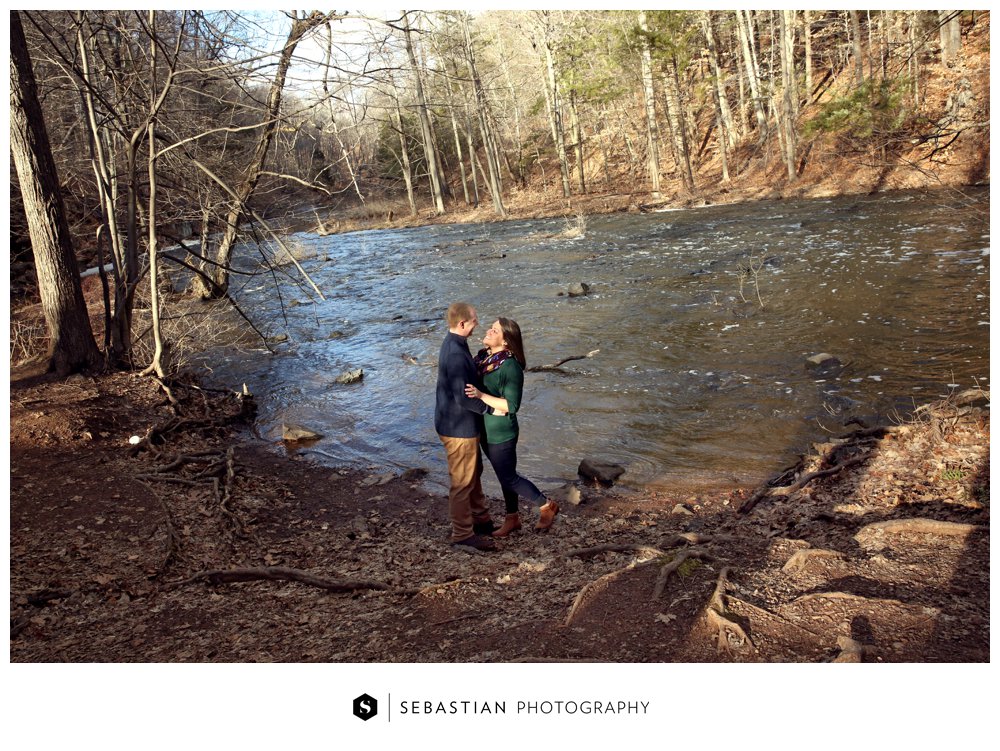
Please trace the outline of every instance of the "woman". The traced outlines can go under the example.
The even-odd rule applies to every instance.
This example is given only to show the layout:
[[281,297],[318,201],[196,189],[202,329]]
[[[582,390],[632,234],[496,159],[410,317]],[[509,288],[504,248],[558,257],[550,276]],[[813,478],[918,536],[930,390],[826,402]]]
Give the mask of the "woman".
[[466,396],[483,400],[496,413],[484,415],[485,429],[484,451],[493,467],[502,489],[506,508],[506,517],[502,526],[493,532],[493,537],[505,537],[522,527],[518,506],[519,495],[540,506],[540,518],[534,529],[542,531],[550,528],[559,509],[558,504],[548,499],[533,483],[516,472],[516,447],[519,433],[516,415],[521,403],[525,367],[526,363],[520,328],[515,321],[501,317],[494,322],[484,336],[483,342],[486,346],[474,359],[485,391],[480,390],[471,384],[466,384]]

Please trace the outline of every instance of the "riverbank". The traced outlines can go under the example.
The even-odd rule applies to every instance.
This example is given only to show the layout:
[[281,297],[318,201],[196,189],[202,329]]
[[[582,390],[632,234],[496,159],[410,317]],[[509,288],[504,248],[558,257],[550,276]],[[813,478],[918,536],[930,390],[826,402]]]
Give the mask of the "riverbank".
[[56,381],[25,369],[11,373],[11,660],[15,662],[240,662],[773,661],[984,661],[989,659],[989,408],[986,399],[944,403],[920,412],[913,424],[822,446],[801,471],[835,469],[794,490],[775,490],[742,513],[754,488],[723,494],[620,493],[583,488],[583,504],[566,507],[549,535],[523,534],[501,541],[499,554],[469,554],[448,546],[447,500],[423,491],[418,473],[358,472],[319,466],[253,439],[240,421],[245,406],[231,396],[175,385],[173,406],[154,382],[129,373]]

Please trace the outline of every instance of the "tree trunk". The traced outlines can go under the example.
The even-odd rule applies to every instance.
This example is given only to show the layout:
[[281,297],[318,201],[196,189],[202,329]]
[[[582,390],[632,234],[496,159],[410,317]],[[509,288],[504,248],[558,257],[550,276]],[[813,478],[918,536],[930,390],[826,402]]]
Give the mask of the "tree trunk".
[[658,200],[661,195],[658,131],[656,126],[655,105],[655,94],[650,45],[648,36],[649,30],[645,11],[639,11],[638,21],[641,32],[641,66],[642,74],[648,149],[648,168],[651,186],[651,197]]
[[758,140],[761,144],[767,139],[767,121],[763,103],[756,60],[750,45],[749,11],[737,10],[737,30],[740,42],[757,124]]
[[10,64],[10,119],[11,154],[18,176],[34,256],[40,296],[49,336],[49,368],[61,376],[81,370],[97,368],[101,361],[90,324],[59,186],[59,182],[38,98],[35,79],[18,11],[12,10],[10,16],[11,59]]
[[498,149],[494,133],[492,132],[488,101],[475,62],[475,57],[467,15],[463,25],[465,40],[467,62],[475,96],[476,112],[488,167],[489,184],[495,212],[500,217],[506,216],[506,210],[503,201]]
[[412,43],[412,32],[409,23],[408,15],[404,15],[404,41],[415,83],[417,105],[425,156],[436,214],[441,215],[445,213],[440,165],[431,125],[430,118],[423,87],[421,74]]
[[695,185],[692,169],[683,105],[680,97],[676,61],[669,60],[663,75],[667,114],[674,145],[675,160],[685,188],[688,192],[693,192]]
[[784,134],[784,155],[789,182],[794,180],[796,175],[796,127],[798,98],[794,66],[794,39],[795,23],[794,10],[782,10],[780,17],[780,53],[782,72],[782,100],[781,117]]
[[953,63],[961,48],[961,38],[960,23],[961,11],[955,10],[938,10],[940,29],[941,57],[942,64],[949,65]]
[[[156,144],[156,123],[157,117],[155,103],[151,103],[150,116],[147,128],[148,156],[148,199],[149,205],[148,222],[149,279],[151,300],[152,330],[154,341],[154,350],[152,361],[144,374],[154,373],[161,378],[165,378],[169,369],[169,349],[163,340],[160,315],[159,276],[156,203],[157,199]],[[149,26],[152,37],[150,41],[150,92],[155,91],[156,73],[155,11],[150,10]]]
[[226,217],[223,234],[216,255],[216,266],[212,274],[214,281],[211,289],[207,289],[199,276],[196,286],[197,293],[204,298],[219,298],[227,295],[229,283],[229,267],[241,217],[244,213],[246,204],[252,195],[260,178],[271,142],[279,127],[281,102],[286,76],[295,48],[304,35],[314,28],[326,22],[327,17],[315,10],[307,17],[295,18],[280,55],[276,72],[269,91],[266,107],[266,121],[251,158],[246,175],[236,191],[236,199],[232,203]]
[[578,174],[577,174],[580,193],[584,196],[587,192],[585,170],[583,140],[583,133],[578,111],[576,104],[576,94],[575,90],[570,90],[569,105],[571,124],[571,128],[574,139],[573,147]]
[[850,9],[849,14],[855,70],[856,86],[861,87],[864,82],[864,74],[863,53],[861,41],[861,32],[858,11]]
[[562,117],[562,104],[560,98],[548,18],[547,11],[543,11],[546,15],[543,32],[543,44],[546,68],[546,81],[548,94],[551,107],[551,122],[562,181],[562,187],[564,198],[569,198],[571,194],[569,171]]
[[803,17],[804,59],[805,85],[805,99],[806,103],[811,102],[813,90],[812,65],[812,44],[811,21],[811,10],[803,10]]
[[714,82],[715,97],[719,114],[721,146],[723,150],[734,147],[736,142],[732,116],[727,94],[726,74],[720,63],[710,11],[705,11],[700,14],[701,25],[706,39]]

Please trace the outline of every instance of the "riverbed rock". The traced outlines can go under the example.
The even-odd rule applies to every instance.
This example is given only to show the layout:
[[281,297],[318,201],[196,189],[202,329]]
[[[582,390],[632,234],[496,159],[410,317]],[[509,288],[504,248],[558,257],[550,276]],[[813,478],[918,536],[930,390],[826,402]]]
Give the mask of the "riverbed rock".
[[363,379],[363,369],[356,369],[345,372],[335,379],[335,382],[339,384],[351,384],[359,382]]
[[282,428],[282,440],[290,442],[295,442],[321,439],[323,435],[297,424],[287,423],[283,423]]
[[568,289],[568,296],[573,297],[586,296],[589,292],[591,288],[587,283],[581,282],[577,282],[570,285]]
[[268,343],[275,344],[287,342],[289,338],[288,335],[283,333],[268,338],[267,341]]
[[805,365],[807,370],[819,374],[829,374],[835,371],[842,370],[842,364],[840,360],[832,354],[826,353],[820,353],[807,358]]
[[585,458],[581,462],[578,468],[578,474],[587,479],[596,481],[604,485],[610,486],[625,472],[625,468],[620,465],[591,458]]

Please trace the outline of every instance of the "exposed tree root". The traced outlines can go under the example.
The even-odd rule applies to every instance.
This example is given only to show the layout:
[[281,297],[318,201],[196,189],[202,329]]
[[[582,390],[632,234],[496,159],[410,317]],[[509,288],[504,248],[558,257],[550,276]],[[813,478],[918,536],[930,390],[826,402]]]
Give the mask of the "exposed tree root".
[[802,570],[813,560],[826,558],[829,559],[844,559],[844,554],[837,551],[815,548],[808,548],[810,549],[799,550],[794,553],[782,567],[782,571],[789,573],[797,572]]
[[709,624],[715,628],[718,634],[717,649],[719,653],[724,651],[729,652],[734,648],[739,649],[748,643],[753,644],[749,636],[728,610],[725,600],[725,591],[728,585],[729,567],[725,567],[720,571],[714,591],[705,610]]
[[201,571],[173,586],[179,587],[202,581],[213,585],[264,580],[271,581],[293,581],[322,589],[331,592],[343,593],[364,590],[376,590],[399,594],[411,595],[419,593],[420,589],[404,590],[397,590],[385,583],[369,581],[340,581],[326,579],[302,570],[284,567],[252,567]]
[[604,575],[584,586],[577,595],[563,623],[564,628],[570,626],[582,606],[608,588],[610,584],[622,575],[635,569],[639,564],[635,561],[622,568]]
[[684,562],[690,559],[696,559],[704,561],[712,561],[715,559],[705,551],[697,548],[691,548],[679,552],[672,560],[662,567],[659,574],[652,593],[651,600],[655,602],[660,599],[662,595],[670,575],[677,571]]
[[861,643],[847,636],[838,637],[837,644],[841,651],[837,657],[831,661],[835,663],[862,663],[866,655],[871,651],[871,647]]
[[950,536],[968,536],[984,528],[974,524],[958,523],[922,518],[909,518],[878,522],[867,525],[858,531],[855,537],[859,539],[879,533],[897,533],[926,534]]

